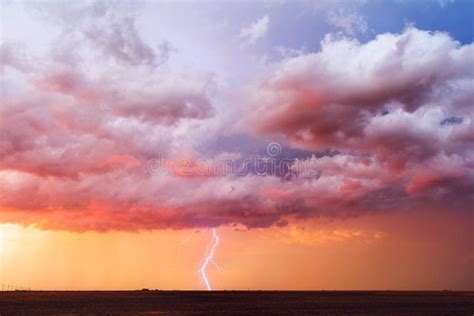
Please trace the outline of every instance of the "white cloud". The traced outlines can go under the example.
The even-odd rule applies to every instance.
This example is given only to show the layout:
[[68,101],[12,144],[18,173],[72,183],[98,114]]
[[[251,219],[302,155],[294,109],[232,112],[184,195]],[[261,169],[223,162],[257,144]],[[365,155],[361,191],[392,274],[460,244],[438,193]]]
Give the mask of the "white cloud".
[[355,11],[347,13],[342,10],[334,11],[329,12],[327,18],[329,24],[342,29],[349,35],[353,35],[358,32],[361,33],[366,33],[367,29],[367,23],[364,17],[359,14],[359,13]]
[[268,26],[270,19],[268,15],[265,15],[254,23],[250,25],[247,27],[242,28],[240,32],[240,38],[248,45],[254,45],[258,39],[264,37],[268,29]]
[[455,2],[453,1],[455,0],[438,0],[438,2],[441,7],[445,7]]
[[[472,93],[466,83],[473,83],[474,45],[461,45],[447,34],[428,32],[409,27],[401,34],[380,34],[372,41],[362,44],[354,39],[326,36],[320,52],[304,54],[286,58],[281,62],[270,65],[246,95],[251,98],[247,112],[251,127],[261,133],[283,133],[296,145],[307,149],[318,150],[330,147],[339,149],[366,152],[375,148],[377,156],[382,160],[423,161],[440,153],[464,153],[464,149],[472,146],[472,139],[465,136],[468,130],[472,130]],[[453,120],[454,125],[442,124]]]

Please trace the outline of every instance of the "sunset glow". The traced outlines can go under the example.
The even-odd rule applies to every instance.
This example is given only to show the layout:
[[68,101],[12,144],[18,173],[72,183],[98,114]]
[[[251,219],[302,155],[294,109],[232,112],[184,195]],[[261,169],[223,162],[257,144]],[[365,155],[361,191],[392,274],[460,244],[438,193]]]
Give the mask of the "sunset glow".
[[264,1],[260,2],[80,1],[1,1],[0,41],[0,284],[39,289],[133,289],[266,290],[373,289],[474,290],[474,52],[471,1]]

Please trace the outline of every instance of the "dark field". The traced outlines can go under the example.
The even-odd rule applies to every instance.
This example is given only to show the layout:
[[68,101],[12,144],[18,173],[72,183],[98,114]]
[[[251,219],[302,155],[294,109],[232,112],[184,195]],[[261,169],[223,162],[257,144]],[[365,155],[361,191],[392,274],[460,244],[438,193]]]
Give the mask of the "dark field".
[[0,292],[0,316],[9,315],[164,315],[213,315],[217,314],[252,315],[362,315],[474,315],[474,292],[425,292],[371,291],[316,291],[312,292],[256,291],[220,291],[210,292],[188,291],[34,291],[30,292]]

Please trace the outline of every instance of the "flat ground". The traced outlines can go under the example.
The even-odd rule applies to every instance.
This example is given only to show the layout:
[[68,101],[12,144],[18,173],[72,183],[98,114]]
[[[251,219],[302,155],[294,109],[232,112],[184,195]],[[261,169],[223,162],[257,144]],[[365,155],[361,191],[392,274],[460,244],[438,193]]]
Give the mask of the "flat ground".
[[315,291],[311,292],[289,291],[216,291],[212,292],[188,291],[151,291],[56,291],[0,292],[0,315],[142,315],[213,315],[217,314],[234,315],[352,315],[468,315],[474,315],[474,292],[456,292],[446,291],[440,292],[374,291]]

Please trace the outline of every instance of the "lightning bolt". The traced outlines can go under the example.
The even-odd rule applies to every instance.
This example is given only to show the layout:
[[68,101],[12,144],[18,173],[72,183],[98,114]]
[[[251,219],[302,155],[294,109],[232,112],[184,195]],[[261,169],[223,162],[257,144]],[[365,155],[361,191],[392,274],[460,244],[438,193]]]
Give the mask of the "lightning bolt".
[[209,264],[210,263],[214,264],[217,269],[220,270],[219,266],[213,261],[214,254],[219,242],[219,238],[218,236],[215,228],[213,228],[212,231],[212,235],[211,246],[204,259],[199,269],[201,277],[201,282],[205,282],[204,283],[208,291],[212,291],[212,289],[206,274],[206,269]]

